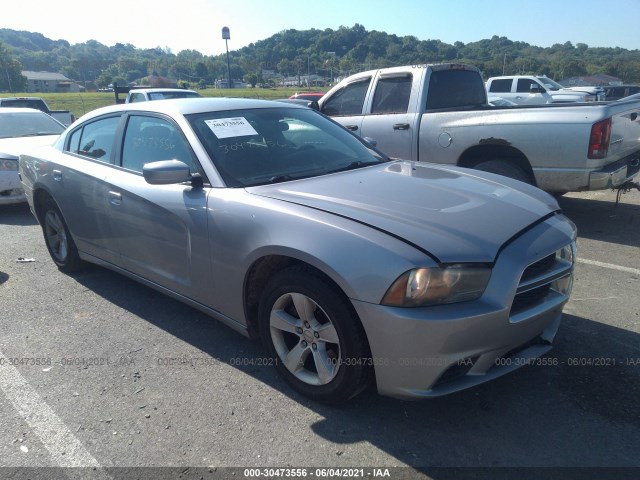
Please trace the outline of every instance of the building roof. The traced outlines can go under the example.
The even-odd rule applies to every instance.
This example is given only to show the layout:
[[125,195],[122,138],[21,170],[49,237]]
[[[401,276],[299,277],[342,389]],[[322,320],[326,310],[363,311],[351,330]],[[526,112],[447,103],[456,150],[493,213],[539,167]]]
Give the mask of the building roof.
[[623,83],[621,79],[607,74],[595,74],[597,75],[587,76],[573,77],[565,79],[559,82],[561,84],[566,87],[581,86],[591,86],[614,85]]
[[21,72],[23,76],[27,77],[28,80],[54,81],[61,82],[70,82],[73,81],[62,74],[58,73],[42,71],[41,72],[27,71],[26,70]]

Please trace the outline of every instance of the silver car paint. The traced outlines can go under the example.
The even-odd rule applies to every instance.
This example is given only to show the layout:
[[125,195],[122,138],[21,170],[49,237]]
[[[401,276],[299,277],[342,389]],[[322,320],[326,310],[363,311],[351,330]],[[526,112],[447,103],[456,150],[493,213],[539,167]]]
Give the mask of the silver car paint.
[[[215,102],[206,100],[151,102],[135,106],[136,111],[158,112],[171,116],[181,126],[211,185],[199,190],[186,185],[148,185],[141,176],[111,165],[79,159],[61,152],[64,138],[38,156],[23,156],[21,166],[32,211],[35,189],[45,189],[57,200],[84,259],[113,268],[203,310],[246,335],[245,285],[247,273],[255,261],[267,255],[283,255],[311,264],[332,279],[350,299],[360,315],[375,359],[441,355],[453,361],[470,354],[503,352],[517,345],[522,338],[544,332],[551,341],[566,297],[529,320],[511,323],[507,312],[523,269],[530,263],[571,242],[576,237],[572,223],[556,213],[558,207],[552,197],[532,187],[489,174],[452,167],[437,167],[400,162],[273,185],[245,188],[226,188],[182,114],[210,109],[270,108],[273,103],[230,100]],[[381,299],[395,279],[411,268],[435,266],[439,262],[496,262],[488,290],[479,301],[421,309],[403,309],[380,306]],[[424,397],[445,366],[433,369],[409,369],[397,363],[392,366],[375,365],[379,392],[400,397]],[[58,179],[39,168],[46,162],[60,173]],[[120,106],[104,109],[96,114],[135,109]],[[551,218],[530,228],[546,216]],[[488,370],[479,374],[489,378]]]

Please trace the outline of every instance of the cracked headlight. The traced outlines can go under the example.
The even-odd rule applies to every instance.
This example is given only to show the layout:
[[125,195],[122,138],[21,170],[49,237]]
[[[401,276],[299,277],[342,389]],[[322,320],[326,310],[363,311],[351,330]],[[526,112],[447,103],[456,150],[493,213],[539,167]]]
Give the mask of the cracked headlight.
[[478,299],[484,292],[490,277],[491,269],[486,266],[458,264],[442,267],[420,268],[408,271],[399,277],[388,290],[381,303],[390,306],[415,307],[433,305],[455,303],[474,300]]

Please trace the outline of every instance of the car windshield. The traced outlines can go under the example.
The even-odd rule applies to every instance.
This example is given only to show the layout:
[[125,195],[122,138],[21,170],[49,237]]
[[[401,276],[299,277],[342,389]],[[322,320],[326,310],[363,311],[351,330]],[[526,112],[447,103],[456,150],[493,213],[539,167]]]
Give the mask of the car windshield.
[[41,112],[4,112],[0,111],[0,138],[9,138],[33,136],[46,135],[58,135],[64,131],[65,127],[48,115]]
[[386,156],[369,147],[343,128],[311,109],[293,108],[262,108],[241,110],[210,112],[187,116],[189,121],[226,184],[231,187],[245,187],[305,178],[378,164],[389,160]]
[[548,78],[549,77],[538,77],[539,79],[545,86],[547,88],[554,91],[559,90],[564,88],[563,86],[553,80]]

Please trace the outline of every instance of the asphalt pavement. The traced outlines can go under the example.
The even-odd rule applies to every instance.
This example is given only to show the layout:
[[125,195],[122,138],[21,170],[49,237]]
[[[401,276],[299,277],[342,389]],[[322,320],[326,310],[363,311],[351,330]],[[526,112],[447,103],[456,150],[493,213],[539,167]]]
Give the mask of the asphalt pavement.
[[559,200],[563,210],[580,228],[575,286],[553,349],[540,364],[525,367],[493,382],[450,396],[412,403],[379,396],[372,388],[343,406],[327,406],[298,395],[283,382],[271,366],[264,365],[262,347],[199,312],[120,275],[95,266],[73,276],[60,273],[48,256],[40,228],[26,206],[0,206],[0,478],[33,478],[90,478],[249,478],[378,477],[388,473],[390,478],[528,478],[636,478],[640,477],[640,201],[640,192],[627,193],[616,208],[614,191],[568,194]]

